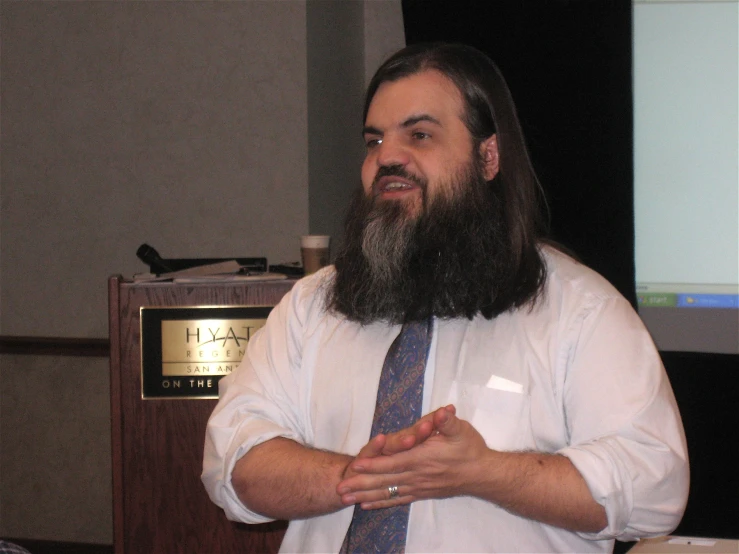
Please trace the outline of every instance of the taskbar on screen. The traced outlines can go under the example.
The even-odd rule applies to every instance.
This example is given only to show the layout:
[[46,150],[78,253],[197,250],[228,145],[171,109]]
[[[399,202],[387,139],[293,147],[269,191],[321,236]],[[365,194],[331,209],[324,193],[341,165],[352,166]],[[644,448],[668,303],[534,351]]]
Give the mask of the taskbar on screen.
[[739,285],[691,284],[663,283],[637,283],[637,300],[639,307],[692,308],[739,309]]

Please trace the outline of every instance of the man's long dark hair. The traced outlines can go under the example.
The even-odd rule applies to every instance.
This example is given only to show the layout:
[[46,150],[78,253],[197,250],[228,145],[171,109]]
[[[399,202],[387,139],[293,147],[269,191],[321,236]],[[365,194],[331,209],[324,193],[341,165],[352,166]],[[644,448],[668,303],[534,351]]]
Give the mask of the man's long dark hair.
[[[481,142],[496,133],[499,156],[499,173],[485,185],[492,188],[501,208],[507,244],[503,251],[490,254],[503,257],[504,274],[496,277],[494,298],[487,298],[477,311],[489,319],[510,309],[523,306],[535,300],[541,292],[546,279],[546,267],[539,250],[539,244],[546,233],[547,225],[542,213],[546,206],[540,184],[532,167],[513,101],[507,85],[497,66],[482,52],[468,45],[435,43],[408,46],[390,57],[377,71],[369,84],[364,105],[363,118],[365,122],[373,97],[382,83],[395,81],[428,70],[439,71],[453,82],[461,93],[465,109],[463,120],[473,139],[474,152],[478,152]],[[340,254],[336,261],[337,279],[334,288],[340,288],[344,260]],[[334,290],[329,303],[343,312],[337,300],[341,291]]]

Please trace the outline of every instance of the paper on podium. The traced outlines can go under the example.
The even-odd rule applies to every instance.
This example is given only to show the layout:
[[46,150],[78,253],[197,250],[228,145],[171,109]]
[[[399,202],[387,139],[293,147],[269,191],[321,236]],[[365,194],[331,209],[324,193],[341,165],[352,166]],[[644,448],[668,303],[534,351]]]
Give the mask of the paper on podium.
[[286,275],[278,273],[251,273],[247,274],[225,274],[215,275],[193,276],[178,277],[173,280],[174,283],[219,283],[272,281],[288,279]]
[[228,274],[232,275],[237,274],[242,270],[242,266],[234,260],[193,267],[181,270],[164,273],[159,275],[149,273],[134,275],[134,281],[156,282],[158,281],[173,280],[182,277],[191,277],[210,276],[224,274]]

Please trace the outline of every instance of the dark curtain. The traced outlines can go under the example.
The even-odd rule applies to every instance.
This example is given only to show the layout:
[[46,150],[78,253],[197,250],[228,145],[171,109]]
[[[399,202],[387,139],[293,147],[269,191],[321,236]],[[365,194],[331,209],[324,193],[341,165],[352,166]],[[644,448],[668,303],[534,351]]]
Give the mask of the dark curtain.
[[[487,53],[498,64],[512,90],[534,165],[550,205],[552,238],[574,251],[583,262],[610,280],[635,306],[634,255],[632,81],[632,0],[402,0],[407,44],[435,41],[468,43]],[[739,426],[739,356],[685,352],[661,352],[684,421],[691,465],[691,489],[687,510],[676,534],[739,539],[735,502],[739,494],[737,466],[739,451],[736,430]],[[617,543],[616,552],[623,552],[631,545]]]
[[605,276],[635,307],[633,183],[631,0],[528,1],[522,0],[402,0],[407,44],[432,41],[462,42],[472,45],[487,53],[501,69],[513,94],[535,168],[544,188],[550,208],[552,238],[572,250],[586,264]]
[[739,539],[739,517],[736,506],[739,495],[739,472],[737,468],[739,457],[739,441],[736,436],[739,423],[739,356],[730,354],[683,352],[661,352],[662,359],[668,373],[682,417],[686,435],[691,473],[690,493],[685,514],[674,534],[691,536]]

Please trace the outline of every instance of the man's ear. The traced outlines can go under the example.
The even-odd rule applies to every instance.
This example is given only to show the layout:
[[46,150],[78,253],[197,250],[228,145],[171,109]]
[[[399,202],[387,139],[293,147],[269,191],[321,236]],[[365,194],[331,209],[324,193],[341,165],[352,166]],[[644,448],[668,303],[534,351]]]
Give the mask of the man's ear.
[[480,146],[480,154],[483,160],[484,174],[486,181],[492,180],[499,173],[499,154],[497,142],[497,135],[493,134],[482,142]]

